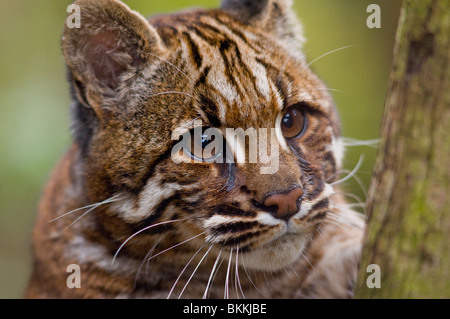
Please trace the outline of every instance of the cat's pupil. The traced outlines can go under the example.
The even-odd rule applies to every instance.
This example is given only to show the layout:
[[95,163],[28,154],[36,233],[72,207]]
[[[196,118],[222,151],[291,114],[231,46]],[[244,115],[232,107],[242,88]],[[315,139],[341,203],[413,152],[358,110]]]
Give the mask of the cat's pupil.
[[214,134],[210,134],[206,132],[208,128],[204,127],[203,126],[202,131],[203,131],[201,135],[197,135],[193,129],[188,136],[184,137],[185,138],[190,139],[190,144],[189,148],[185,150],[190,156],[197,160],[202,160],[202,161],[211,159],[210,155],[213,157],[220,153],[220,150],[216,149],[216,147],[213,148],[207,156],[205,159],[204,151],[216,138]]
[[214,135],[213,137],[212,135],[211,139],[208,135],[204,134],[203,134],[201,138],[201,142],[202,146],[203,149],[215,139]]

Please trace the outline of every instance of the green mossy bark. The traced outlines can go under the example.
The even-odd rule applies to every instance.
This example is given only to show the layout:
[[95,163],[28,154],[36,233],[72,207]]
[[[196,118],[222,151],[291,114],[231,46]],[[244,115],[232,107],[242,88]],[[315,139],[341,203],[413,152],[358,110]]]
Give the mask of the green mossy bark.
[[[404,0],[397,34],[393,68],[391,75],[382,128],[382,137],[367,201],[368,227],[366,233],[359,275],[355,290],[355,298],[450,298],[450,78],[450,0]],[[366,282],[369,275],[366,271],[369,264],[378,264],[381,269],[381,288],[368,288]]]

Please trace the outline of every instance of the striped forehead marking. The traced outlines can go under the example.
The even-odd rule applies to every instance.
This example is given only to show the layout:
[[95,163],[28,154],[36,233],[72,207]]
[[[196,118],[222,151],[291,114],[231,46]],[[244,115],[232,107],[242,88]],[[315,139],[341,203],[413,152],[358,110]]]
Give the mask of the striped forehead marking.
[[[189,27],[184,31],[182,44],[185,56],[193,60],[200,74],[204,73],[206,67],[204,61],[209,61],[208,71],[204,80],[221,96],[217,98],[219,109],[220,119],[225,123],[226,105],[232,105],[244,109],[242,100],[246,93],[251,94],[251,99],[259,98],[251,107],[265,105],[275,97],[276,106],[281,109],[283,104],[280,94],[268,75],[265,65],[260,62],[261,58],[254,49],[247,44],[242,35],[238,36],[228,29],[212,20],[207,22],[212,25],[204,23]],[[211,40],[211,32],[217,32],[215,41]],[[203,27],[206,34],[201,33]],[[252,94],[253,87],[256,92]]]

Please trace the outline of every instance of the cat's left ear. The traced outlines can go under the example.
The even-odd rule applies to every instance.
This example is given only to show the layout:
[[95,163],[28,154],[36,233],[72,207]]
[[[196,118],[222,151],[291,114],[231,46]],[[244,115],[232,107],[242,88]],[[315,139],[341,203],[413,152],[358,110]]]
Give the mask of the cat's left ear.
[[297,46],[301,46],[304,41],[303,32],[301,25],[296,16],[292,8],[293,0],[223,0],[221,6],[222,9],[230,14],[244,24],[256,27],[264,30],[270,33],[276,38],[291,44],[293,40]]
[[73,82],[78,98],[85,106],[92,107],[100,118],[102,117],[102,109],[117,98],[121,90],[129,86],[143,68],[153,62],[156,56],[162,55],[164,51],[161,39],[154,28],[139,14],[129,8],[121,2],[116,0],[78,0],[74,3],[80,7],[80,28],[71,28],[66,25],[64,30],[62,44],[65,59],[73,77]]

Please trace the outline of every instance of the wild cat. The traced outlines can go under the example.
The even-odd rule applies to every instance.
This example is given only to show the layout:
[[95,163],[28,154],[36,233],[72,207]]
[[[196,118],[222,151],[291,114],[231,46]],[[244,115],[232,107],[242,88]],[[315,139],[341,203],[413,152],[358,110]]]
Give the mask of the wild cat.
[[[364,228],[363,217],[347,207],[336,182],[342,162],[343,148],[337,112],[327,88],[310,69],[302,50],[303,40],[302,29],[288,0],[224,0],[219,9],[187,11],[145,19],[118,0],[77,0],[81,15],[81,28],[64,28],[62,44],[72,90],[73,144],[54,170],[41,201],[33,236],[34,268],[26,294],[28,298],[345,298],[352,296]],[[277,147],[277,169],[269,174],[262,171],[267,165],[258,160],[249,162],[251,136],[231,141],[225,130],[241,128],[243,132],[267,130],[268,145]],[[79,266],[79,288],[71,289],[67,285],[69,264]],[[191,137],[190,146],[174,151],[174,147],[187,134]],[[212,143],[221,140],[222,149],[205,152]],[[214,140],[204,132],[214,128]],[[217,162],[217,155],[231,160]]]

